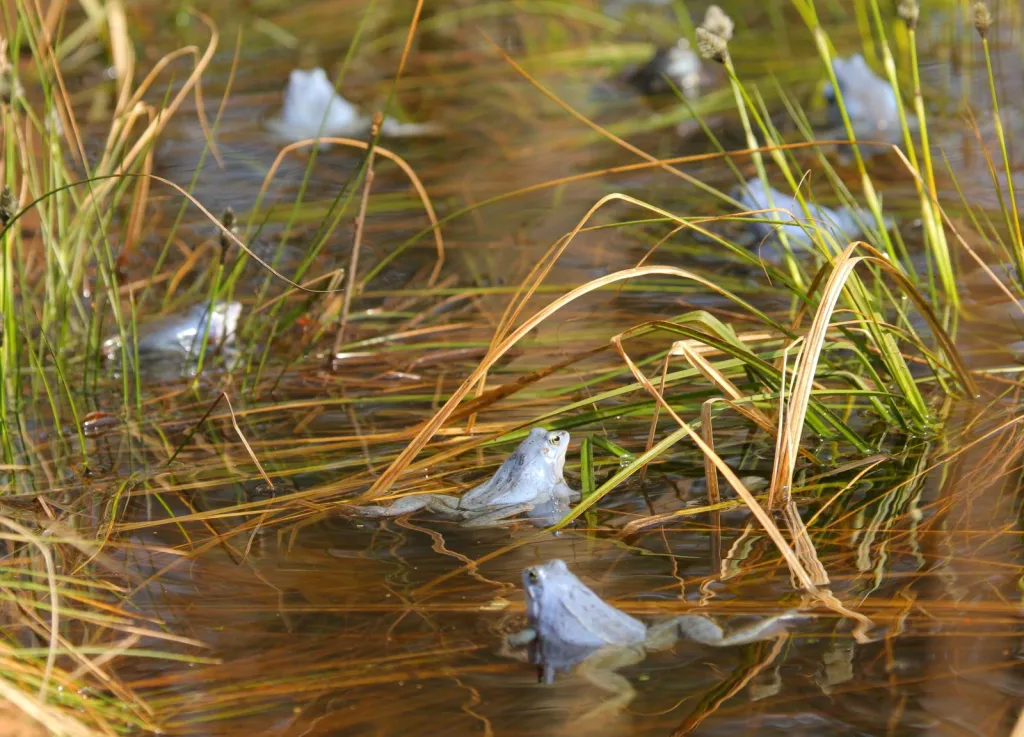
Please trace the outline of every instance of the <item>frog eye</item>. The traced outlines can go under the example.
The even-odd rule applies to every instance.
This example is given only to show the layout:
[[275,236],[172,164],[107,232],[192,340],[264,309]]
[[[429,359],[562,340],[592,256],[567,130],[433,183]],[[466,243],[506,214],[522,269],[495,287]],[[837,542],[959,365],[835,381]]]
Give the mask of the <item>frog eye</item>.
[[548,437],[549,442],[554,445],[559,445],[561,439],[559,433],[551,433]]
[[527,576],[529,583],[533,584],[537,584],[539,581],[539,577],[535,569],[531,568],[527,570]]

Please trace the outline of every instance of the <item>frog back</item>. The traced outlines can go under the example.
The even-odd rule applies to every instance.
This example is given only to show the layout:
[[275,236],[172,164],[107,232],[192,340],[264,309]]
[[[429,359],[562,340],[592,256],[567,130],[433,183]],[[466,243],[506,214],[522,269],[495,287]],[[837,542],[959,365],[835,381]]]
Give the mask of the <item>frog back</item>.
[[500,506],[531,503],[550,494],[555,481],[556,471],[543,452],[547,437],[547,431],[536,427],[499,468],[492,478],[463,495],[460,505],[461,509],[475,509],[491,506]]
[[572,576],[573,581],[559,589],[557,597],[551,597],[551,611],[543,612],[537,623],[537,631],[542,642],[555,642],[575,648],[598,648],[608,646],[625,646],[643,643],[648,629],[642,622],[608,604],[576,578]]

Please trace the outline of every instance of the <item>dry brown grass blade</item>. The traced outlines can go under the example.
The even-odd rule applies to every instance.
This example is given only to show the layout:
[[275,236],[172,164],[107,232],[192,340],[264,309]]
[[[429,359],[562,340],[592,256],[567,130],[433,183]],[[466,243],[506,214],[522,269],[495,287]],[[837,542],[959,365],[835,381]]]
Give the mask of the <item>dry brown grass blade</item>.
[[801,518],[796,503],[791,500],[783,508],[783,515],[797,554],[806,568],[811,574],[816,586],[827,586],[830,582],[829,577],[810,538],[808,531]]
[[[430,278],[427,283],[431,288],[435,284],[446,257],[445,245],[437,216],[424,186],[412,168],[403,158],[376,143],[373,147],[374,155],[383,156],[398,165],[408,178],[416,191],[431,224],[437,253],[437,258]],[[355,139],[324,136],[291,143],[283,147],[268,170],[255,201],[262,201],[276,173],[287,154],[292,151],[324,143],[346,146],[366,150],[370,149],[370,142]]]
[[[795,350],[797,346],[803,343],[804,338],[800,337],[782,351],[779,395],[778,428],[776,434],[776,451],[773,458],[772,481],[778,475],[782,456],[779,450],[784,440],[785,434],[785,422],[787,414],[787,402],[786,404],[789,355],[790,351]],[[771,506],[773,485],[769,484],[769,506]]]
[[610,346],[604,345],[597,348],[573,355],[561,361],[539,370],[512,380],[494,388],[465,403],[451,415],[451,420],[457,420],[468,417],[491,405],[520,391],[524,388],[580,361],[607,351]]
[[[308,293],[323,294],[333,293],[338,290],[315,290],[293,281],[276,270],[271,265],[261,258],[244,243],[196,198],[178,184],[161,176],[153,174],[131,173],[122,173],[117,175],[111,175],[107,178],[124,177],[146,177],[162,183],[174,189],[191,203],[217,227],[224,236],[246,253],[251,258],[277,278],[296,290]],[[23,214],[24,210],[18,213],[18,218]]]
[[0,698],[10,703],[48,730],[50,734],[56,737],[98,737],[101,733],[86,726],[69,716],[48,706],[47,704],[24,691],[4,677],[0,675]]
[[[344,342],[344,336],[346,331],[356,279],[369,199],[375,175],[374,168],[375,148],[371,147],[368,151],[365,169],[363,186],[359,208],[355,222],[355,231],[348,270],[348,278],[340,312],[339,324],[334,343],[334,347],[331,358],[332,364]],[[383,118],[379,112],[374,118],[370,134],[370,139],[376,141]]]
[[131,84],[134,76],[135,64],[134,46],[129,36],[127,20],[122,0],[107,0],[105,7],[108,24],[111,54],[118,83],[118,96],[113,115],[118,116],[124,112],[131,96]]
[[[880,455],[854,461],[859,465],[863,463],[864,467],[842,488],[837,491],[824,503],[806,523],[808,527],[812,527],[815,523],[827,510],[831,505],[837,501],[847,492],[856,487],[863,477],[880,465],[891,458],[887,455]],[[843,464],[846,468],[840,467],[840,472],[847,471],[854,466],[850,464]],[[813,483],[814,478],[806,480]],[[834,473],[835,469],[830,471]]]
[[682,355],[689,363],[717,388],[725,394],[731,405],[740,413],[771,434],[775,434],[775,428],[771,419],[763,412],[753,405],[748,406],[737,404],[745,399],[743,393],[726,377],[689,344],[689,341],[675,341],[669,354],[674,355]]
[[[703,459],[707,489],[708,505],[718,504],[721,499],[717,469],[709,455],[704,454]],[[715,398],[704,402],[701,407],[702,435],[709,448],[714,452],[714,440],[711,408],[714,403],[722,400]]]
[[[36,37],[37,46],[43,49],[50,62],[50,70],[53,74],[60,92],[60,99],[63,105],[57,105],[55,96],[55,109],[63,125],[64,137],[68,144],[68,148],[81,166],[85,167],[87,160],[86,155],[73,109],[60,67],[51,42],[51,38],[53,31],[52,24],[43,19],[43,13],[38,0],[34,0],[35,10],[44,31],[42,38]],[[59,3],[53,3],[50,10],[58,9]],[[34,28],[29,23],[29,28],[34,32]]]
[[556,94],[545,87],[513,59],[503,48],[484,33],[484,37],[510,66],[536,89],[574,118],[615,144],[695,186],[702,187],[706,186],[699,179],[661,161],[650,154],[622,139],[583,115],[565,102]]
[[892,152],[898,156],[907,171],[923,189],[946,226],[953,233],[961,247],[965,250],[991,280],[998,290],[1002,292],[1007,299],[1015,304],[1024,316],[1024,300],[1018,300],[980,255],[973,249],[928,187],[919,173],[906,156],[899,146],[887,144]]
[[39,698],[45,700],[49,687],[49,683],[56,659],[57,641],[60,617],[59,613],[60,605],[56,578],[57,574],[52,552],[49,547],[42,542],[38,536],[32,534],[28,529],[16,522],[0,515],[0,523],[17,533],[26,542],[34,546],[43,558],[46,566],[50,600],[50,621],[49,650],[44,671],[39,685]]
[[789,545],[772,519],[729,467],[699,435],[673,411],[631,359],[621,346],[620,335],[611,340],[617,347],[621,356],[637,380],[656,401],[660,403],[721,473],[740,497],[781,553],[798,585],[810,595],[811,599],[844,616],[855,619],[858,623],[853,632],[855,638],[862,643],[871,640],[866,631],[874,625],[867,617],[849,609],[827,589],[816,587],[813,579],[795,552]]
[[245,437],[239,425],[229,397],[227,392],[222,392],[223,399],[227,405],[231,418],[232,424],[243,445],[258,471],[263,478],[267,485],[273,488],[273,484],[263,468],[249,443]]
[[[818,364],[824,345],[832,315],[847,281],[859,263],[866,262],[877,264],[893,278],[922,313],[942,347],[961,383],[972,396],[978,392],[974,382],[951,340],[942,328],[925,301],[905,276],[874,248],[861,241],[855,241],[847,246],[835,261],[833,271],[825,285],[819,305],[808,333],[804,338],[805,345],[795,370],[790,399],[785,411],[785,423],[777,442],[776,461],[771,483],[769,509],[788,500],[798,450]],[[853,256],[858,249],[868,251],[869,256]]]
[[[143,176],[138,182],[138,186],[134,189],[128,220],[124,232],[124,244],[123,253],[128,254],[133,252],[137,243],[141,240],[145,217],[146,208],[149,198],[150,180],[148,176]],[[147,152],[142,165],[142,174],[147,175],[152,174],[156,149],[151,147]]]
[[[104,678],[110,678],[99,669],[118,657],[125,651],[132,648],[143,639],[142,634],[130,634],[117,643],[111,646],[107,651],[93,659],[88,661],[88,665],[81,665],[68,676],[69,680],[76,681],[83,677],[87,672],[101,673]],[[152,716],[153,710],[146,703],[140,702]]]
[[[652,412],[652,416],[645,448],[645,453],[649,453],[654,446],[658,420],[659,419],[661,404],[656,402]],[[662,364],[662,370],[660,379],[659,394],[663,395],[666,386],[668,370],[671,356],[671,351],[669,351],[664,358]],[[639,479],[642,483],[645,478],[648,466],[646,463],[641,469],[639,475]]]
[[403,74],[411,49],[423,8],[424,0],[417,0],[416,6],[413,13],[413,16],[410,22],[395,78],[396,84]]
[[364,503],[381,495],[392,485],[459,405],[486,372],[510,349],[532,330],[562,308],[583,296],[620,281],[653,275],[673,276],[695,281],[724,296],[731,297],[725,290],[704,277],[680,268],[667,266],[646,266],[622,270],[593,280],[567,293],[542,309],[521,325],[496,346],[492,348],[474,371],[452,395],[441,409],[425,424],[412,441],[375,482],[368,491],[357,499],[357,503]]
[[1014,727],[1012,732],[1011,737],[1024,737],[1024,708],[1022,708],[1018,719]]
[[793,574],[806,591],[816,595],[817,590],[811,577],[805,569],[771,518],[732,470],[714,451],[672,408],[661,396],[624,349],[619,336],[615,336],[612,340],[630,371],[646,390],[679,425],[725,478],[747,506],[779,550]]
[[[728,157],[745,157],[755,153],[766,153],[774,151],[785,151],[815,148],[831,143],[848,143],[844,141],[805,141],[785,144],[765,146],[754,149],[743,149],[664,158],[660,159],[651,157],[642,162],[611,167],[550,179],[516,189],[475,204],[472,208],[468,208],[446,216],[445,221],[470,212],[475,212],[481,207],[508,201],[524,195],[564,186],[571,183],[596,179],[617,174],[625,174],[684,163],[696,164],[712,162]],[[708,232],[700,229],[700,224],[722,219],[719,217],[695,217],[686,221],[686,225],[708,236]],[[352,140],[322,137],[293,144],[289,147],[312,145],[316,141],[339,142]],[[365,148],[366,142],[354,141]],[[430,229],[436,231],[440,224],[436,224]],[[730,200],[738,207],[740,203]],[[423,231],[422,236],[429,231]]]
[[[1003,432],[1015,425],[1024,423],[1024,413],[1001,423],[997,426],[940,458],[933,464],[921,469],[899,483],[888,489],[887,493],[892,494],[915,483],[919,482],[930,473],[950,463],[955,459],[967,453],[978,445],[988,441],[993,436]],[[872,502],[866,500],[863,504],[855,506],[841,516],[830,521],[832,526],[838,527],[845,523],[849,524],[850,520],[863,512],[864,507]]]
[[[655,514],[634,520],[622,526],[618,534],[619,538],[624,539],[654,527],[663,526],[671,522],[705,514],[715,515],[723,511],[737,509],[746,506],[741,498],[732,500],[721,501],[714,505],[707,505],[699,507],[686,508],[660,514]],[[767,499],[766,494],[760,498]]]
[[[192,72],[165,108],[161,109],[130,150],[115,162],[110,160],[109,155],[116,148],[115,141],[128,134],[128,128],[117,124],[112,126],[103,157],[96,171],[101,176],[122,174],[131,166],[141,152],[149,148],[188,95],[198,85],[216,50],[219,36],[216,26],[204,14],[196,13],[197,17],[210,29],[211,39],[203,55],[199,57]],[[129,102],[125,112],[130,116],[141,100],[143,94],[164,65],[177,56],[190,53],[195,54],[198,50],[194,47],[186,47],[161,59],[137,90]],[[115,182],[111,179],[90,191],[80,209],[88,211],[104,198]]]
[[[678,223],[679,228],[695,227],[694,223],[643,201],[620,193],[611,193],[599,199],[578,222],[572,231],[556,241],[531,269],[516,291],[502,315],[491,343],[491,349],[507,335],[508,331],[518,318],[563,253],[586,226],[591,219],[605,204],[615,201],[622,201],[648,210]],[[482,393],[487,374],[484,372],[478,380],[477,389],[478,396]],[[470,416],[469,425],[470,431],[476,417]],[[707,222],[706,217],[698,222]]]

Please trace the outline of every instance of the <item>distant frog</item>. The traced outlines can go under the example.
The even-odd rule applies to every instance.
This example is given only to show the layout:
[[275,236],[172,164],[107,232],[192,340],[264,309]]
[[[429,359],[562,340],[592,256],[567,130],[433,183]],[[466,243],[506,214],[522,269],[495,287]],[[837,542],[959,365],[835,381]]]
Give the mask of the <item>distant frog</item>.
[[[869,210],[840,207],[835,209],[815,204],[805,194],[810,220],[796,197],[766,186],[755,176],[733,192],[733,196],[748,210],[772,210],[757,215],[756,219],[770,222],[750,222],[749,226],[757,241],[755,245],[768,238],[778,235],[778,231],[784,228],[790,247],[796,250],[812,248],[815,228],[820,228],[833,235],[841,247],[860,236],[864,226],[871,227],[875,225],[875,218]],[[886,227],[891,228],[894,222],[886,217]]]
[[[361,135],[370,130],[372,117],[361,113],[357,107],[336,92],[324,69],[318,67],[308,71],[296,69],[291,72],[284,94],[283,104],[279,115],[266,121],[266,127],[282,141],[292,142],[321,137],[331,137]],[[405,136],[428,135],[437,132],[437,127],[430,124],[402,123],[387,116],[382,122],[381,133],[387,136]],[[320,148],[327,148],[327,144],[321,143]]]
[[[891,84],[874,73],[860,53],[846,58],[833,59],[833,70],[842,94],[843,103],[855,134],[859,140],[867,140],[900,143],[903,139],[900,117],[900,104],[898,96]],[[828,105],[829,124],[835,127],[835,135],[845,137],[845,132],[836,94],[832,84],[828,81],[824,90],[824,96]],[[916,119],[908,115],[908,125],[916,128]]]
[[[207,332],[207,344],[212,347],[233,341],[243,306],[237,302],[216,302],[211,309],[210,303],[198,304],[181,313],[173,314],[142,324],[138,331],[137,349],[140,356],[174,353],[189,355],[197,354],[202,344],[204,332]],[[121,341],[120,336],[113,336],[104,342],[102,348],[104,355],[111,359],[116,358],[120,351]],[[128,355],[133,355],[130,346]]]
[[624,80],[645,95],[656,95],[671,92],[673,88],[667,83],[666,78],[686,97],[695,97],[699,92],[701,77],[701,65],[699,56],[691,49],[688,40],[681,38],[675,45],[659,47],[651,58],[643,65],[628,72]]
[[564,431],[550,431],[534,427],[520,445],[489,480],[469,491],[460,498],[446,495],[431,494],[402,497],[389,506],[363,506],[356,509],[360,515],[373,518],[399,516],[423,509],[461,520],[463,525],[476,527],[500,524],[525,511],[540,526],[555,522],[569,510],[569,502],[579,499],[580,494],[569,487],[564,480],[563,471],[570,435]]
[[669,649],[681,636],[712,647],[736,646],[773,638],[785,632],[786,624],[801,617],[794,609],[726,634],[718,624],[701,615],[683,615],[648,627],[642,622],[606,603],[574,575],[562,560],[555,559],[544,564],[526,569],[523,576],[528,624],[526,630],[507,636],[506,649],[528,647],[529,660],[539,666],[539,675],[547,685],[553,683],[555,671],[580,664],[579,673],[593,684],[616,695],[612,708],[624,707],[636,694],[628,681],[616,672],[620,668],[640,662],[648,651]]

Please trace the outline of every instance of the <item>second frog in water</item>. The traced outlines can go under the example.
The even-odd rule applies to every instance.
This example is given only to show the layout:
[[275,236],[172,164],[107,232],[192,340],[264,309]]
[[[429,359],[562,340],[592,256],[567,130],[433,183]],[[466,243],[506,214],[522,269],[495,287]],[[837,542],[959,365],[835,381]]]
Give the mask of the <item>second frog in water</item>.
[[630,683],[616,672],[620,668],[640,662],[648,651],[669,649],[681,638],[687,638],[707,646],[720,647],[742,645],[775,637],[785,632],[787,624],[803,617],[793,610],[768,618],[726,634],[717,623],[701,615],[687,614],[650,626],[606,603],[569,570],[564,561],[556,559],[541,565],[527,568],[523,576],[528,624],[526,629],[507,638],[507,646],[514,648],[527,646],[530,660],[541,668],[542,679],[549,684],[553,682],[555,671],[580,664],[579,671],[588,681],[618,696],[606,707],[614,709],[629,704],[635,693]]
[[447,495],[427,494],[401,497],[389,506],[365,506],[356,508],[359,514],[366,517],[395,517],[423,509],[460,520],[467,526],[483,526],[500,524],[525,511],[537,525],[543,526],[555,522],[569,510],[569,502],[580,499],[580,494],[569,487],[562,476],[570,435],[564,431],[548,431],[542,428],[533,428],[516,450],[489,480],[469,491],[460,498]]
[[[770,238],[777,239],[780,231],[784,230],[790,246],[795,250],[811,250],[815,244],[813,236],[819,228],[832,236],[840,248],[859,237],[865,225],[870,231],[877,224],[870,210],[841,206],[835,209],[816,204],[809,196],[805,197],[807,212],[795,197],[765,185],[759,178],[755,177],[733,191],[733,197],[739,201],[743,207],[751,211],[763,211],[749,222],[750,231],[755,240],[755,245],[759,246]],[[895,222],[887,216],[884,221],[887,228],[892,228]],[[819,239],[826,244],[829,240],[821,233]]]

